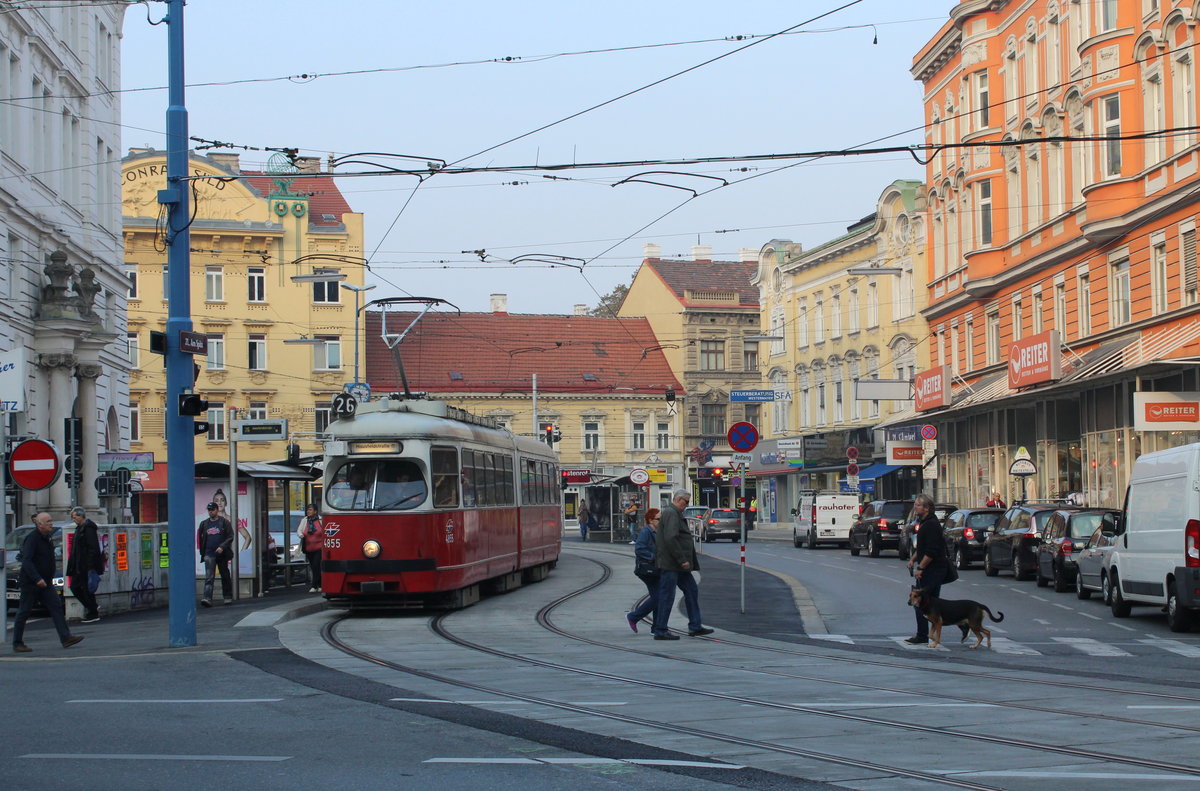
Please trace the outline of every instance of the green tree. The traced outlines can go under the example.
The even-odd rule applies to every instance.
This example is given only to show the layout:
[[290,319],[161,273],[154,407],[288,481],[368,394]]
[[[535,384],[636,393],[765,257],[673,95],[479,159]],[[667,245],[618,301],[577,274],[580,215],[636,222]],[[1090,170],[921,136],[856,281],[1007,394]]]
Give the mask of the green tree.
[[623,284],[619,284],[612,289],[609,293],[601,297],[598,305],[589,311],[589,315],[597,317],[604,317],[609,318],[616,317],[625,297],[629,290],[629,285]]

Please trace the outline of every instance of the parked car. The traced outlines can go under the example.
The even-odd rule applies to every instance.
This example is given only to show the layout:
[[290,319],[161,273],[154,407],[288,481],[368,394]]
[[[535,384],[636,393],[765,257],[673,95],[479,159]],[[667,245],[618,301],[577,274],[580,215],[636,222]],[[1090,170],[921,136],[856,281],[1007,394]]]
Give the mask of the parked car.
[[949,514],[943,522],[943,528],[949,557],[959,569],[969,569],[972,563],[983,559],[985,542],[988,535],[1005,513],[1000,508],[968,508],[956,510]]
[[910,513],[913,503],[909,500],[876,500],[867,503],[851,526],[849,536],[849,547],[851,556],[858,556],[863,549],[872,557],[878,557],[882,549],[897,549],[902,528]]
[[[916,542],[916,534],[919,529],[919,523],[911,512],[904,525],[898,542],[897,551],[900,558],[907,560],[915,548]],[[945,519],[959,507],[955,505],[943,504],[935,504],[933,513],[944,526]]]
[[705,543],[719,538],[728,537],[733,542],[740,540],[742,523],[740,510],[728,508],[710,508],[701,519],[700,530],[700,540]]
[[984,549],[984,568],[987,576],[996,576],[1000,570],[1011,569],[1018,580],[1030,579],[1036,574],[1038,561],[1037,550],[1044,529],[1051,515],[1057,510],[1072,511],[1080,509],[1064,506],[1060,503],[1042,502],[1027,502],[1009,508],[993,530],[987,536]]
[[851,494],[824,492],[807,492],[802,494],[793,515],[793,544],[797,547],[804,545],[813,550],[820,543],[847,544],[850,527],[860,511],[858,496]]
[[1089,599],[1093,590],[1101,593],[1104,604],[1110,605],[1111,589],[1108,578],[1108,558],[1115,545],[1116,519],[1102,519],[1101,524],[1076,552],[1075,557],[1076,566],[1075,587],[1077,599]]
[[[21,563],[20,550],[26,538],[35,528],[33,524],[25,524],[12,529],[5,541],[6,606],[11,609],[16,609],[19,603],[20,595],[19,572]],[[50,536],[54,547],[56,563],[56,575],[52,583],[62,598],[65,580],[62,568],[64,527],[74,527],[74,523],[69,521],[54,522],[55,530]]]
[[1037,563],[1036,580],[1039,587],[1044,587],[1053,582],[1055,592],[1066,592],[1074,587],[1077,570],[1075,552],[1077,546],[1082,546],[1099,527],[1102,518],[1106,513],[1115,516],[1118,512],[1107,509],[1087,509],[1078,511],[1056,510],[1049,518],[1037,549]]
[[700,533],[701,520],[707,512],[709,510],[707,506],[689,506],[684,509],[683,513],[685,521],[694,538],[699,539]]
[[1132,604],[1152,604],[1166,609],[1168,628],[1174,632],[1188,631],[1200,614],[1200,515],[1200,499],[1195,494],[1200,488],[1200,443],[1140,455],[1134,463],[1125,500],[1125,509],[1116,525],[1115,545],[1108,558],[1108,576],[1112,589],[1110,605],[1114,617],[1128,617]]

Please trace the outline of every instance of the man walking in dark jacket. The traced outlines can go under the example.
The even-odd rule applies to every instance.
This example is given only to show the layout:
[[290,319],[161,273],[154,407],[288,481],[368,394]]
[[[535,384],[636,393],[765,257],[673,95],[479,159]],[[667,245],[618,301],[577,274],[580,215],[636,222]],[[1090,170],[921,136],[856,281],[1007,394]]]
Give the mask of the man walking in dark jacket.
[[23,653],[32,651],[23,641],[25,626],[34,604],[40,601],[49,612],[63,647],[68,648],[83,640],[83,636],[72,636],[68,628],[62,605],[53,583],[56,569],[55,551],[51,538],[55,528],[49,514],[42,512],[34,516],[35,528],[24,541],[21,550],[21,567],[19,575],[20,591],[20,601],[14,624],[13,637],[13,651]]
[[668,622],[674,602],[676,586],[683,592],[689,623],[689,636],[700,636],[711,634],[713,630],[703,626],[698,598],[698,586],[692,572],[698,568],[694,540],[683,513],[692,496],[686,489],[677,489],[673,494],[672,502],[664,509],[656,537],[656,564],[660,570],[659,597],[652,627],[654,638],[660,640],[674,640],[680,638],[668,631]]
[[227,604],[232,603],[232,585],[230,577],[229,562],[231,556],[234,533],[229,519],[218,514],[219,507],[216,502],[211,502],[207,505],[208,517],[200,522],[197,532],[197,546],[205,565],[206,572],[201,606],[211,607],[215,572],[220,571],[224,602]]
[[[934,501],[928,494],[920,494],[915,498],[913,512],[919,519],[916,547],[908,562],[908,568],[914,572],[914,587],[920,588],[929,596],[938,597],[948,567],[947,552],[942,525],[934,513]],[[917,634],[905,640],[908,644],[927,644],[929,623],[919,607],[914,607],[917,624]]]
[[104,559],[98,536],[98,526],[88,518],[86,510],[78,506],[71,509],[71,517],[77,526],[75,530],[68,560],[66,572],[70,578],[70,590],[85,608],[82,623],[92,623],[100,620],[97,601],[94,591],[104,570]]

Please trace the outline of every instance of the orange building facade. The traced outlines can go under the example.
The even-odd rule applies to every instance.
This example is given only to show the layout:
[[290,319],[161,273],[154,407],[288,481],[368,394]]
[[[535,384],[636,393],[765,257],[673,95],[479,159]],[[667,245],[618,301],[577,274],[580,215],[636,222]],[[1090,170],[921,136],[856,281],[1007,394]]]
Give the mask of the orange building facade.
[[[1185,401],[1200,392],[1200,310],[1196,237],[1200,208],[1200,136],[1196,131],[1200,3],[1165,0],[963,0],[950,13],[950,19],[915,57],[911,74],[923,84],[927,142],[935,148],[926,168],[929,197],[928,309],[931,371],[944,372],[949,391],[894,421],[891,432],[929,423],[938,429],[937,459],[926,466],[926,481],[941,501],[976,505],[993,489],[1013,497],[1057,497],[1080,491],[1089,505],[1119,506],[1132,460],[1144,452],[1200,440],[1200,421],[1148,424],[1135,392],[1169,392]],[[1038,472],[1023,479],[1008,474],[1019,449],[1027,449]]]

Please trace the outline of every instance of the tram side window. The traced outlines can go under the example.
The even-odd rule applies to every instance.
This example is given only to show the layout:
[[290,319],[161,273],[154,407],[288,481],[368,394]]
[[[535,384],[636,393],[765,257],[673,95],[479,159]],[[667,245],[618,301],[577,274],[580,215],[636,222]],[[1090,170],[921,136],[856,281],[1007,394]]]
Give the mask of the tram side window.
[[380,462],[378,471],[373,507],[377,510],[401,510],[415,508],[424,503],[427,495],[427,488],[423,473],[414,461],[394,459]]
[[432,447],[431,452],[431,472],[434,494],[434,507],[441,508],[457,508],[459,504],[459,473],[458,456],[455,448],[449,447]]
[[522,504],[526,505],[540,502],[537,492],[538,480],[537,476],[538,464],[535,460],[523,459],[524,467],[522,478],[521,496]]
[[462,450],[462,474],[461,472],[464,506],[473,507],[479,504],[478,490],[481,479],[481,475],[476,465],[476,458],[479,454],[470,450]]
[[498,493],[498,504],[511,506],[515,504],[513,456],[509,455],[497,456],[499,486]]

